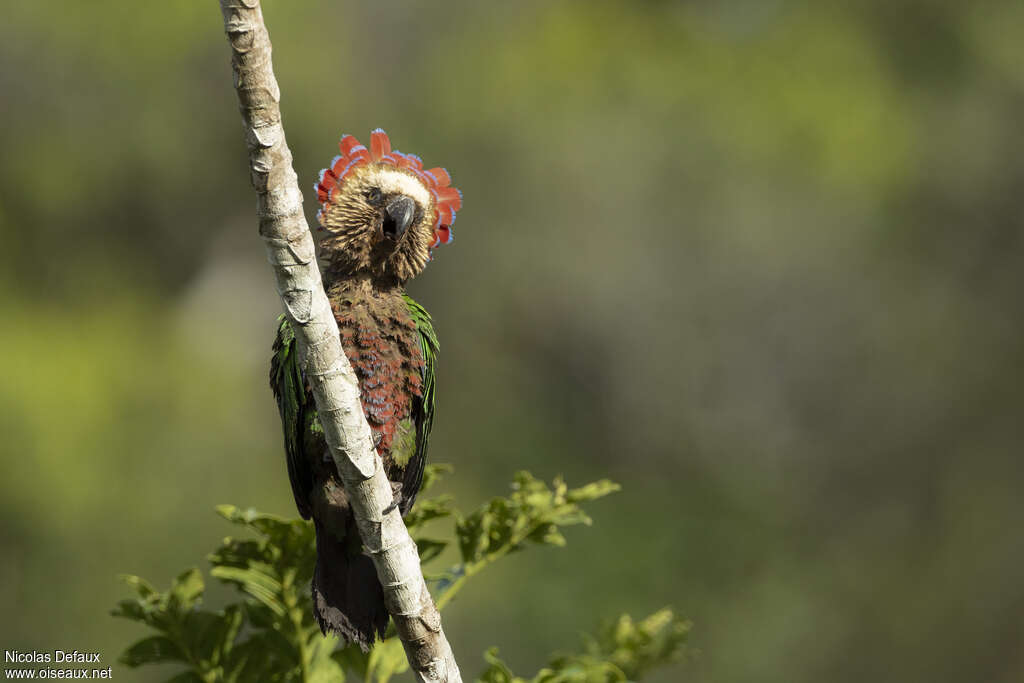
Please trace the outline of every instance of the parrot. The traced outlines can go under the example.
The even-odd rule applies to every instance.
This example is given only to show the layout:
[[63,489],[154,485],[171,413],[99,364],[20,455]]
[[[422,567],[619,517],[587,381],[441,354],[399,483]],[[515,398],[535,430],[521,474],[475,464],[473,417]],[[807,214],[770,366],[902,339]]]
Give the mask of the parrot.
[[[321,173],[314,187],[321,207],[318,215],[323,284],[339,328],[341,343],[358,380],[361,406],[393,490],[395,503],[403,517],[410,511],[422,482],[429,435],[434,421],[435,367],[439,346],[429,313],[405,292],[404,284],[423,270],[439,245],[451,243],[456,212],[462,208],[462,192],[451,185],[451,175],[442,167],[424,169],[421,158],[392,149],[389,137],[380,127],[371,133],[369,149],[351,134],[340,137],[340,152]],[[344,487],[328,450],[312,395],[300,366],[294,333],[286,317],[281,315],[272,349],[270,381],[283,427],[287,469],[297,509],[303,519],[312,519],[316,537],[316,559],[311,585],[313,612],[323,634],[335,633],[345,643],[356,643],[365,653],[384,632],[390,619],[372,560],[365,554]]]

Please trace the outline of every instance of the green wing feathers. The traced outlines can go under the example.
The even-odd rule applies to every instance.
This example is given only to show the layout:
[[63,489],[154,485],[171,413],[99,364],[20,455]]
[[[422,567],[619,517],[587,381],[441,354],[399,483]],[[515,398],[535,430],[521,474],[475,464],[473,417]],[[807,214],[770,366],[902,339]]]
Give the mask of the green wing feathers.
[[402,295],[409,308],[410,314],[416,325],[419,335],[422,355],[424,360],[422,393],[418,400],[414,401],[413,412],[417,436],[415,454],[405,472],[402,483],[405,494],[402,509],[403,514],[408,511],[422,482],[423,472],[426,460],[428,441],[434,417],[435,395],[435,373],[436,361],[439,345],[429,313],[419,304],[406,294]]
[[297,508],[302,518],[309,519],[308,495],[312,486],[312,474],[304,452],[307,432],[316,416],[311,395],[307,392],[300,366],[294,334],[285,316],[281,314],[271,362],[270,382],[279,410],[284,433],[288,472]]

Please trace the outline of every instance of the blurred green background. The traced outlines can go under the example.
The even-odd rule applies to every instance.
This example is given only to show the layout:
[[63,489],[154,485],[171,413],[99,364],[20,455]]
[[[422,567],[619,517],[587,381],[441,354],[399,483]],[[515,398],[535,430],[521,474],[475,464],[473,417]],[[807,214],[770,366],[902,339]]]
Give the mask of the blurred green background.
[[[1024,679],[1024,391],[1024,4],[1008,1],[721,2],[268,2],[266,8],[288,137],[304,190],[334,153],[337,136],[384,126],[397,147],[449,168],[466,197],[456,236],[409,289],[433,313],[442,342],[438,413],[431,457],[458,467],[447,484],[465,510],[502,491],[519,467],[578,483],[606,476],[622,481],[625,491],[592,506],[596,526],[571,530],[565,550],[535,550],[505,561],[467,588],[444,618],[465,673],[482,669],[481,650],[495,643],[516,671],[534,672],[551,650],[576,647],[578,632],[623,610],[640,616],[669,603],[694,620],[698,658],[658,677],[657,681],[1018,681]],[[164,585],[230,532],[211,510],[224,501],[294,515],[266,368],[278,303],[259,238],[220,11],[213,0],[7,3],[0,32],[0,308],[0,453],[0,648],[101,650],[106,665],[142,630],[105,614],[127,592],[114,575],[135,572]],[[115,669],[115,679],[155,680],[153,672]]]

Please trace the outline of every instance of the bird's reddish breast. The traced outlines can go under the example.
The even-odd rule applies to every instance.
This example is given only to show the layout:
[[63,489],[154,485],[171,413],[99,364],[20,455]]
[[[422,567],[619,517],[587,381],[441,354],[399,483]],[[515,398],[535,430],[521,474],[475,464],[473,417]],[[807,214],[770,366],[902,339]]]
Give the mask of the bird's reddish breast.
[[370,427],[378,441],[377,450],[381,456],[387,458],[400,423],[411,415],[413,398],[421,396],[423,359],[416,327],[403,300],[399,296],[396,301],[354,302],[347,300],[332,305],[339,328],[342,344],[359,382],[363,410]]

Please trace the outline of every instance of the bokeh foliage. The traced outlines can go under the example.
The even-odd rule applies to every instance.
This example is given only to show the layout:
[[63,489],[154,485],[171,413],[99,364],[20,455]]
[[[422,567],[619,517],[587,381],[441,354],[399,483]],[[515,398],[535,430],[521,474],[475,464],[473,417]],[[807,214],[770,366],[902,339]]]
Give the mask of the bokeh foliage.
[[[309,187],[339,134],[386,127],[398,147],[449,167],[466,197],[456,236],[410,289],[435,318],[442,345],[433,457],[457,463],[459,476],[444,484],[468,507],[521,469],[578,480],[607,476],[625,484],[612,513],[573,541],[579,553],[530,553],[481,574],[462,594],[475,609],[447,611],[446,630],[461,653],[478,653],[497,642],[512,672],[536,671],[585,624],[622,612],[649,613],[670,602],[695,622],[693,643],[703,654],[684,671],[703,681],[1020,680],[1024,611],[1021,444],[1024,258],[1020,188],[1024,186],[1024,10],[1016,0],[767,1],[365,2],[267,0],[285,121],[300,176]],[[0,25],[0,145],[0,352],[7,361],[0,387],[0,545],[0,640],[13,647],[100,649],[109,664],[134,629],[101,615],[120,595],[114,574],[128,571],[167,585],[176,569],[205,552],[218,523],[206,511],[223,499],[284,515],[293,513],[265,367],[278,306],[258,239],[221,18],[214,4],[179,0],[153,4],[63,1],[10,4]],[[214,584],[206,599],[217,610],[231,593]],[[528,586],[530,598],[508,600],[509,586]]]
[[[344,681],[351,677],[370,683],[388,683],[392,677],[408,670],[406,655],[393,629],[366,654],[353,645],[338,649],[338,638],[323,636],[313,617],[309,587],[317,557],[313,524],[222,504],[217,510],[221,516],[257,537],[227,538],[210,556],[210,575],[237,588],[245,597],[215,612],[200,607],[205,587],[201,572],[190,568],[173,580],[168,591],[158,591],[142,578],[131,575],[122,577],[137,595],[120,601],[112,615],[141,623],[158,632],[135,642],[120,655],[119,662],[131,667],[172,662],[177,668],[168,683],[261,683],[265,682],[322,683]],[[424,523],[454,516],[452,535],[457,542],[461,560],[434,580],[437,608],[443,609],[471,576],[496,560],[532,545],[565,545],[559,527],[592,523],[579,505],[618,490],[617,485],[605,479],[571,490],[558,478],[550,487],[524,471],[517,473],[510,496],[494,498],[465,518],[455,511],[448,496],[421,499],[408,519],[408,529],[421,548],[421,561],[427,565],[449,542],[422,536]],[[538,683],[612,683],[639,679],[648,671],[681,658],[690,625],[665,608],[635,624],[627,614],[603,628],[598,637],[588,637],[584,655],[558,655],[532,680]],[[489,665],[479,679],[488,683],[527,683],[514,675],[491,648],[485,655]],[[428,489],[446,467],[428,466],[422,490]]]

